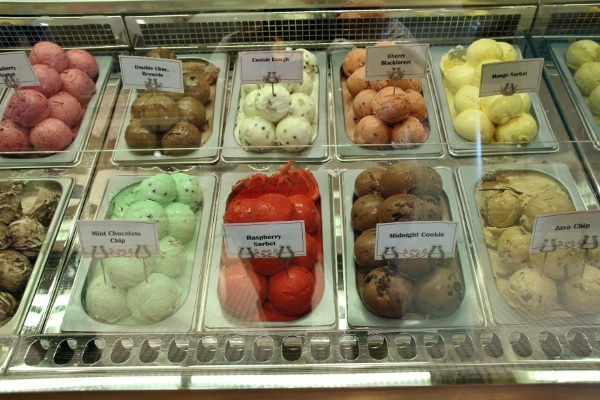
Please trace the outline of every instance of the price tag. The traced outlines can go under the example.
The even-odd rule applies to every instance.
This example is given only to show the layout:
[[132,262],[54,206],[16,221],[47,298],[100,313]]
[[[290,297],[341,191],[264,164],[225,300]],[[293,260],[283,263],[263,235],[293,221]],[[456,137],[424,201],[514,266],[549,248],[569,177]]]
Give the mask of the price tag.
[[240,52],[239,58],[241,69],[241,84],[262,83],[272,84],[279,83],[303,83],[303,60],[304,55],[302,51],[257,51],[253,52]]
[[375,260],[389,260],[399,258],[453,258],[456,244],[456,238],[457,222],[450,221],[430,222],[416,222],[401,222],[376,224],[376,239]]
[[482,97],[496,95],[509,95],[517,93],[536,92],[539,90],[543,67],[544,59],[542,58],[482,64],[479,96]]
[[78,221],[77,224],[81,240],[82,248],[82,253],[84,257],[98,258],[117,257],[133,257],[142,258],[159,255],[158,235],[156,229],[156,224],[153,222],[139,221],[126,221],[101,220],[97,221]]
[[148,57],[128,56],[119,56],[123,88],[144,89],[151,91],[164,91],[182,93],[184,92],[183,82],[182,65],[181,60],[164,59]]
[[426,76],[429,47],[427,44],[420,45],[412,44],[404,45],[378,46],[368,46],[366,49],[366,62],[365,66],[366,80],[379,80],[413,78],[423,78]]
[[306,244],[304,222],[302,219],[295,221],[270,222],[266,223],[235,223],[223,224],[223,230],[227,256],[233,258],[259,258],[276,257],[285,258],[306,255]]
[[34,72],[30,62],[25,52],[23,51],[19,51],[13,52],[0,53],[0,88],[12,88],[30,86],[36,86],[40,84]]
[[530,253],[547,252],[558,250],[582,248],[580,249],[593,249],[598,247],[598,239],[600,236],[600,210],[594,210],[592,211],[581,211],[540,215],[535,218],[532,230],[532,237],[530,247]]

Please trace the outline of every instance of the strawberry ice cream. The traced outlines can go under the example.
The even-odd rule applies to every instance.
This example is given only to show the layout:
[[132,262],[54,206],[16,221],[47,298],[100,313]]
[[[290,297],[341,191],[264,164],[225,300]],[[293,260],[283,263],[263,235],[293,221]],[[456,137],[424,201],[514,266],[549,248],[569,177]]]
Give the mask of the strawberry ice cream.
[[33,64],[32,68],[37,78],[41,85],[35,86],[30,86],[26,88],[33,89],[38,91],[48,98],[56,94],[60,91],[62,84],[60,79],[59,74],[56,70],[49,66],[45,64]]
[[38,91],[31,89],[23,89],[12,94],[10,99],[4,112],[4,119],[11,119],[16,123],[25,127],[32,127],[49,116],[50,111],[47,99],[43,94]]
[[15,123],[14,121],[7,119],[0,122],[0,151],[5,152],[21,151],[30,149],[31,145],[29,141],[29,130]]
[[96,89],[94,81],[84,72],[78,69],[67,69],[60,73],[60,78],[62,82],[62,90],[67,92],[75,97],[79,102],[84,103],[90,99],[95,92]]
[[54,118],[47,118],[33,127],[30,132],[30,141],[36,151],[59,151],[65,149],[73,140],[73,135],[71,129],[61,120]]
[[99,67],[97,61],[94,56],[87,51],[82,49],[74,49],[66,51],[66,55],[68,59],[68,69],[77,69],[81,70],[87,74],[92,80],[95,80],[99,73]]
[[77,99],[67,92],[62,91],[48,99],[48,103],[50,108],[50,117],[58,119],[64,122],[68,126],[72,128],[79,122],[82,117],[81,108],[80,104]]
[[35,43],[29,55],[30,64],[45,64],[55,69],[59,74],[68,67],[68,59],[65,51],[58,45],[54,43],[46,41]]

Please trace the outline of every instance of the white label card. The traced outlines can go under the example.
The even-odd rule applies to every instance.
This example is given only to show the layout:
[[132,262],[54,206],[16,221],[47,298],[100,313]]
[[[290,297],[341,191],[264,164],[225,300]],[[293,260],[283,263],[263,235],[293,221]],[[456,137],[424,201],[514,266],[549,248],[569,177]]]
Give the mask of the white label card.
[[427,44],[420,45],[412,44],[405,45],[375,46],[370,46],[366,47],[366,80],[381,80],[411,78],[423,78],[426,76],[429,47]]
[[303,69],[304,55],[303,51],[255,51],[251,52],[239,52],[241,84],[251,84],[256,83],[260,84],[291,83],[302,83],[303,79]]
[[12,88],[30,86],[36,86],[40,84],[34,72],[28,57],[24,51],[18,51],[16,52],[12,52],[0,53],[0,88]]
[[225,243],[227,256],[233,258],[262,258],[275,257],[286,258],[306,255],[306,244],[304,224],[303,220],[295,221],[272,222],[258,223],[229,223],[223,224],[224,239]]
[[182,61],[178,60],[133,56],[119,56],[123,88],[142,89],[153,91],[163,91],[184,93],[182,67]]
[[98,258],[117,257],[133,257],[142,258],[159,255],[160,251],[158,243],[158,236],[155,222],[140,221],[91,220],[89,221],[78,221],[77,225],[81,239],[82,253],[84,257]]
[[376,239],[375,260],[390,260],[400,258],[453,258],[456,244],[457,222],[450,221],[430,222],[403,222],[385,223],[377,224],[376,229]]
[[482,97],[496,95],[509,95],[517,93],[538,92],[539,90],[543,67],[544,59],[542,58],[531,59],[482,64],[479,96]]
[[535,218],[532,233],[530,248],[530,253],[545,252],[549,252],[557,250],[578,249],[594,249],[598,247],[600,234],[600,210],[594,210],[592,211],[581,211],[540,215]]

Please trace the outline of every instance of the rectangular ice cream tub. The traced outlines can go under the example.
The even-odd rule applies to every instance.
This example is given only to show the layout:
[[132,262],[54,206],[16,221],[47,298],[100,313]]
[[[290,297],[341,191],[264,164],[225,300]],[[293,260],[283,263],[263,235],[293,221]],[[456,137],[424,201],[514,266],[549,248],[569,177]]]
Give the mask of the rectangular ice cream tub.
[[[599,270],[595,267],[587,264],[582,275],[584,261],[597,265],[595,251],[590,251],[587,261],[574,243],[559,242],[555,251],[547,253],[529,253],[532,225],[537,214],[579,211],[586,209],[567,165],[559,163],[544,164],[477,166],[460,166],[457,175],[462,199],[469,216],[467,221],[483,289],[491,310],[493,322],[500,325],[517,324],[526,325],[551,319],[554,324],[590,323],[598,320],[598,311],[593,315],[577,315],[575,298],[568,286],[583,287],[579,279],[590,282],[589,291],[593,293],[596,280],[591,275]],[[585,302],[593,308],[593,297]]]
[[[247,178],[252,174],[244,173],[227,173],[222,176],[218,206],[216,210],[215,225],[215,234],[213,244],[212,259],[206,273],[203,311],[200,330],[217,330],[224,329],[229,330],[243,328],[250,330],[282,329],[307,329],[316,330],[334,328],[337,322],[337,307],[335,285],[336,264],[334,255],[333,230],[328,228],[333,224],[332,215],[333,206],[331,196],[331,178],[326,171],[311,171],[319,186],[320,196],[320,202],[322,241],[322,260],[314,265],[315,288],[312,297],[310,311],[302,316],[291,320],[267,320],[266,318],[251,320],[235,317],[223,309],[219,296],[219,283],[221,269],[229,267],[221,265],[225,258],[223,236],[223,216],[227,208],[226,204],[231,189],[239,180]],[[242,264],[246,268],[253,268],[248,264]],[[249,261],[245,260],[237,260],[243,263]]]
[[380,149],[375,147],[363,146],[356,144],[352,137],[357,122],[353,110],[353,98],[347,88],[347,78],[342,69],[343,63],[348,51],[344,50],[331,52],[330,61],[332,74],[335,122],[336,156],[342,161],[363,160],[405,159],[421,158],[425,159],[436,158],[441,158],[447,153],[442,143],[442,135],[438,118],[437,105],[431,89],[432,84],[429,72],[426,77],[422,78],[422,95],[425,101],[427,116],[422,123],[430,132],[425,143],[415,144],[407,148],[394,149],[389,144]]
[[[536,92],[529,93],[531,104],[529,112],[536,122],[538,128],[537,133],[530,142],[510,143],[484,143],[472,142],[459,135],[454,126],[449,94],[446,90],[440,65],[444,56],[452,51],[456,51],[456,47],[446,46],[430,46],[430,64],[437,97],[442,119],[442,124],[450,154],[455,156],[490,155],[507,155],[541,153],[548,153],[558,150],[556,139],[547,118],[539,97]],[[519,47],[513,46],[519,59],[521,57]]]
[[565,83],[570,96],[590,138],[593,141],[596,148],[600,148],[600,117],[595,117],[590,110],[585,98],[579,89],[574,79],[573,74],[568,67],[566,61],[566,53],[570,45],[569,43],[552,43],[550,46],[552,56],[560,75]]
[[[73,189],[73,180],[69,178],[26,178],[11,180],[23,187],[17,192],[24,215],[40,220],[45,229],[45,234],[32,225],[38,226],[38,224],[21,224],[23,229],[19,229],[19,243],[25,243],[15,245],[13,236],[13,244],[1,251],[0,263],[3,276],[0,280],[0,285],[5,286],[8,282],[11,286],[16,285],[15,280],[7,280],[12,277],[19,277],[18,281],[26,283],[19,284],[14,295],[19,304],[12,318],[0,322],[0,335],[18,334],[29,311],[31,303],[46,263],[53,251],[53,244],[58,232],[64,214],[67,208],[70,196]],[[23,274],[19,265],[23,265],[21,257],[14,257],[14,252],[10,257],[6,257],[5,251],[26,252],[27,242],[31,241],[35,242],[40,239],[40,231],[43,236],[38,254],[27,257],[31,266],[30,275]],[[4,219],[8,201],[3,187],[0,197],[0,208]],[[4,240],[5,236],[1,235],[3,249],[7,244]],[[7,291],[12,292],[9,287],[3,287],[0,291]],[[10,180],[2,180],[0,186],[7,184]],[[3,306],[9,303],[3,298]],[[19,218],[16,223],[24,220]],[[33,213],[35,209],[39,210]]]
[[[441,178],[443,192],[440,198],[442,221],[458,221],[456,246],[454,257],[441,263],[428,273],[421,274],[414,270],[417,276],[404,275],[411,283],[413,301],[403,318],[389,318],[372,313],[363,302],[358,284],[364,277],[381,268],[395,268],[394,265],[366,267],[359,266],[355,260],[355,241],[360,235],[353,228],[351,211],[354,203],[358,198],[355,192],[355,180],[364,170],[348,170],[343,173],[341,179],[343,238],[344,247],[343,256],[346,298],[346,313],[349,326],[356,328],[370,328],[374,329],[389,328],[424,328],[474,327],[483,325],[483,311],[477,293],[471,267],[471,259],[463,230],[461,214],[452,171],[441,167],[433,168]],[[417,308],[416,296],[419,291],[439,290],[438,295],[449,295],[444,301],[432,302],[431,308],[435,302],[451,308],[440,311],[439,315],[426,315]],[[426,295],[419,294],[421,298],[433,298],[437,293],[426,293]],[[463,292],[460,300],[459,291]],[[442,289],[449,288],[448,292]]]
[[183,62],[183,74],[187,70],[186,64],[196,61],[211,63],[219,69],[218,75],[215,83],[210,85],[210,101],[204,107],[205,111],[206,123],[201,130],[202,140],[202,145],[186,154],[168,155],[158,151],[148,151],[142,154],[132,151],[126,141],[125,134],[132,119],[131,107],[139,96],[137,90],[130,90],[126,108],[112,158],[113,163],[124,165],[152,165],[194,163],[213,163],[218,160],[221,141],[221,132],[224,109],[224,101],[228,75],[229,56],[224,53],[212,53],[210,54],[195,54],[177,56]]
[[[283,124],[280,129],[287,123],[291,129],[297,128],[302,131],[303,124],[311,124],[313,139],[309,145],[290,145],[290,151],[285,150],[277,144],[263,147],[253,145],[253,149],[265,149],[260,151],[244,148],[239,128],[244,120],[251,121],[244,112],[244,106],[252,109],[248,95],[254,89],[265,86],[272,88],[272,85],[241,85],[241,68],[239,60],[236,64],[234,74],[232,92],[223,141],[222,159],[227,162],[237,163],[244,162],[284,162],[291,158],[301,162],[315,162],[326,161],[329,156],[327,80],[327,56],[325,52],[315,50],[312,54],[316,63],[317,73],[304,79],[310,78],[312,85],[305,85],[295,84],[302,89],[293,89],[290,96],[293,100],[292,105],[301,104],[294,108],[301,111],[294,111],[295,121],[291,120],[289,116],[271,124],[262,118],[258,119],[260,123],[274,127]],[[309,96],[310,100],[305,98],[298,101],[297,97],[303,95]],[[302,113],[307,121],[298,120]],[[289,89],[281,94],[287,96]],[[312,105],[311,110],[307,110],[308,104]],[[314,113],[314,117],[305,117]],[[290,141],[294,141],[295,137],[291,137]]]
[[[144,215],[163,215],[156,218],[161,255],[141,260],[131,257],[93,258],[81,257],[70,298],[62,321],[61,332],[188,332],[193,328],[197,313],[197,301],[206,252],[206,245],[211,229],[211,212],[214,199],[215,176],[178,173],[182,183],[178,180],[176,201],[167,202],[164,207],[167,217],[147,204],[148,200],[133,203],[137,195],[134,191],[139,184],[153,179],[157,187],[165,188],[156,177],[168,174],[146,175],[119,175],[110,177],[96,215],[96,219],[144,220]],[[181,188],[193,188],[192,193],[198,193],[198,187],[202,192],[202,204],[198,207],[189,205],[192,199],[197,206],[197,196],[182,194]],[[148,186],[138,190],[149,194],[152,187]],[[173,215],[179,219],[177,226],[172,227]],[[145,204],[140,210],[133,210],[141,203]],[[185,203],[187,211],[181,208],[181,203]]]
[[[104,91],[112,70],[113,62],[113,58],[109,56],[95,56],[99,69],[99,73],[95,82],[96,90],[88,102],[85,111],[83,118],[79,124],[78,132],[72,143],[65,149],[61,151],[51,153],[45,152],[33,152],[28,155],[15,155],[6,153],[0,156],[0,168],[31,168],[64,167],[73,166],[80,162],[82,156],[87,144],[93,128],[97,112],[103,96]],[[3,115],[7,106],[11,93],[7,90],[0,104],[0,115]]]

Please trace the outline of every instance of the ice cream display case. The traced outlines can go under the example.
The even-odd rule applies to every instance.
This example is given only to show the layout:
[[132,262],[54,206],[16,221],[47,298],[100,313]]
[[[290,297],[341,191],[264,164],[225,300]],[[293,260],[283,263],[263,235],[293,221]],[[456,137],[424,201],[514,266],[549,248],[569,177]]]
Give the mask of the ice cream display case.
[[[572,250],[544,256],[528,252],[536,215],[596,211],[600,195],[598,146],[587,96],[574,91],[566,54],[569,45],[583,39],[597,41],[600,5],[551,2],[456,3],[434,0],[427,8],[416,2],[369,4],[262,2],[251,10],[239,1],[209,4],[199,13],[197,4],[184,0],[173,2],[47,2],[34,15],[20,2],[0,1],[0,44],[3,51],[30,51],[36,42],[53,42],[67,49],[85,49],[98,60],[109,59],[86,129],[90,133],[69,163],[0,161],[0,196],[6,197],[3,182],[27,182],[27,194],[48,186],[63,193],[49,229],[54,242],[46,243],[26,289],[19,288],[24,306],[0,331],[0,393],[59,392],[68,396],[80,390],[212,390],[215,396],[237,389],[383,389],[392,396],[417,386],[433,397],[452,387],[502,387],[518,398],[527,384],[600,384],[600,296],[597,252]],[[153,129],[149,109],[177,107],[178,96],[144,92],[123,87],[118,55],[156,56],[195,62],[192,80],[213,78],[193,116],[170,117],[168,128]],[[80,222],[153,222],[158,252],[150,258],[141,253],[91,257],[85,251]],[[482,61],[507,61],[544,58],[539,91],[494,102],[476,95],[477,69]],[[394,78],[369,81],[357,74],[366,47],[427,44],[426,70],[423,79]],[[294,84],[242,84],[240,53],[302,51],[302,80]],[[186,154],[173,154],[160,141],[173,126],[200,113],[208,119],[197,124],[205,137]],[[376,256],[378,230],[385,225],[424,230],[395,236],[423,241],[389,259]],[[286,257],[269,247],[299,221],[304,252]],[[478,131],[476,121],[460,122],[459,111],[476,109],[492,122]],[[261,251],[242,247],[232,253],[228,241],[238,231]],[[470,141],[464,137],[465,126],[483,136]],[[13,302],[0,295],[0,317]],[[0,288],[4,294],[5,266],[0,256]],[[450,250],[440,243],[445,235],[455,239]],[[475,61],[466,51],[482,44]],[[458,81],[471,85],[459,95]],[[190,128],[170,134],[190,135]],[[7,207],[0,200],[0,217]],[[551,385],[559,393],[565,386]]]

